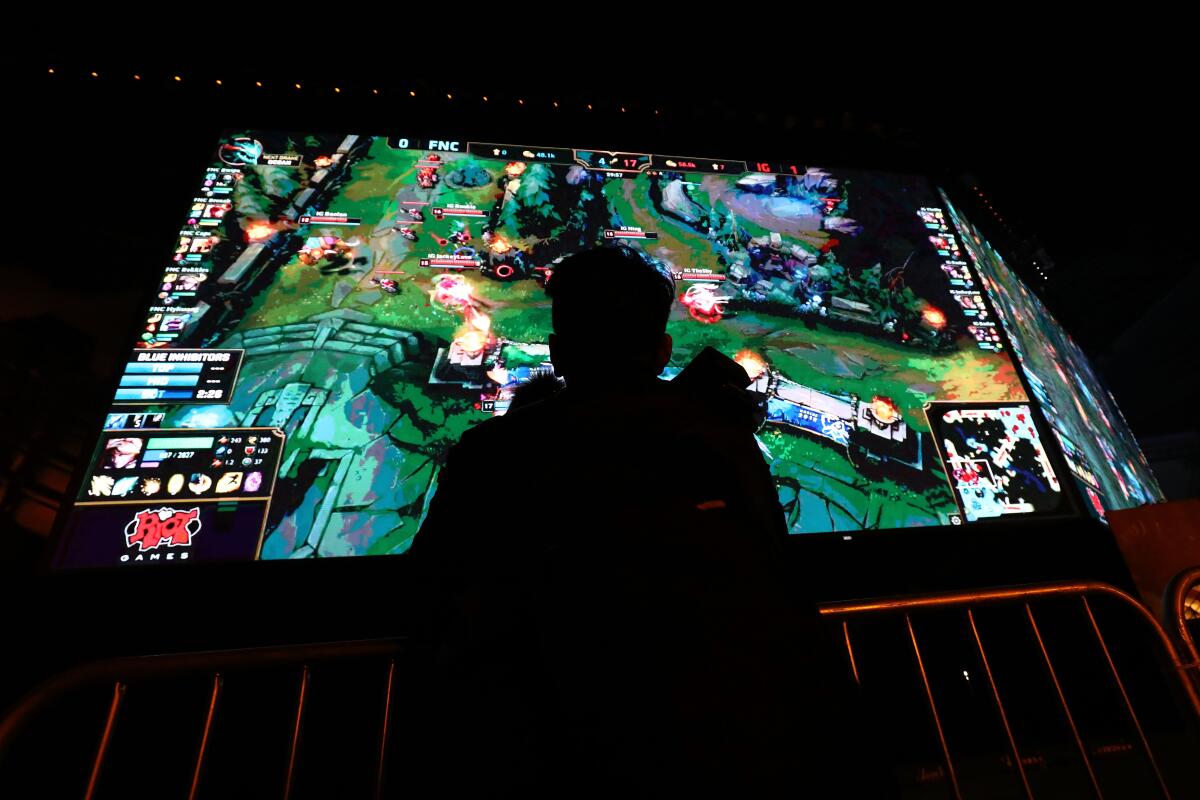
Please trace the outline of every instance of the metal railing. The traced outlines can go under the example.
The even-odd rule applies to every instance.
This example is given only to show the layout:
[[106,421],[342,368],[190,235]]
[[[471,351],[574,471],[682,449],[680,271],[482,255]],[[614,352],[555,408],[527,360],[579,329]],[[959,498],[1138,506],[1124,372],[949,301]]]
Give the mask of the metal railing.
[[[886,695],[898,694],[889,680],[910,669],[913,706],[905,706],[901,735],[913,735],[921,725],[930,725],[929,760],[921,768],[916,794],[970,796],[979,762],[963,758],[962,728],[947,724],[958,710],[945,684],[946,638],[953,634],[975,653],[983,680],[971,685],[992,705],[998,723],[995,741],[1006,752],[986,753],[993,767],[1002,760],[1015,796],[1063,796],[1043,788],[1047,762],[1068,755],[1078,768],[1080,790],[1103,798],[1112,776],[1111,745],[1088,744],[1088,700],[1081,701],[1076,663],[1064,658],[1054,603],[1070,605],[1074,637],[1086,636],[1095,646],[1089,661],[1115,699],[1111,709],[1128,724],[1130,746],[1117,749],[1125,759],[1139,753],[1146,767],[1144,785],[1165,798],[1199,796],[1179,787],[1181,777],[1198,771],[1189,764],[1178,768],[1180,751],[1193,761],[1200,752],[1200,737],[1163,739],[1160,718],[1145,708],[1147,673],[1128,674],[1129,636],[1112,638],[1110,628],[1124,620],[1151,645],[1131,648],[1136,655],[1153,655],[1159,683],[1190,731],[1200,718],[1200,697],[1191,678],[1196,669],[1195,649],[1180,615],[1185,659],[1153,616],[1126,593],[1102,583],[1066,583],[992,590],[837,603],[819,609],[844,645],[848,671],[861,688],[868,710],[879,701],[878,685]],[[104,795],[100,788],[119,774],[118,764],[105,771],[124,722],[131,688],[136,692],[153,681],[163,685],[174,702],[186,680],[201,711],[190,719],[188,772],[171,779],[192,800],[205,792],[202,779],[219,780],[208,756],[224,737],[214,729],[218,719],[236,717],[233,706],[221,711],[227,681],[257,670],[284,670],[296,692],[274,711],[286,718],[286,757],[271,768],[287,799],[307,785],[301,765],[302,731],[328,722],[309,711],[314,695],[312,672],[345,665],[362,677],[359,661],[380,665],[365,714],[355,721],[376,744],[364,748],[362,766],[369,760],[374,797],[383,792],[399,672],[412,658],[402,640],[374,640],[117,659],[93,663],[62,673],[30,693],[0,720],[0,768],[22,734],[64,702],[75,727],[87,722],[83,709],[63,700],[83,690],[108,691],[102,706],[97,699],[99,743],[83,745],[79,787],[85,800]],[[1040,669],[1067,734],[1053,759],[1025,739],[1015,716],[1029,685],[1004,674],[1014,658]],[[1028,652],[1014,655],[1001,645],[1000,628],[1028,637]],[[876,640],[889,630],[899,650],[880,651]],[[863,751],[871,766],[881,766],[889,755]],[[284,720],[279,719],[280,752],[282,756]],[[1180,587],[1176,609],[1187,593]],[[1187,586],[1200,581],[1198,569]],[[0,771],[0,794],[7,789]],[[960,631],[937,626],[960,625]]]
[[[1015,606],[1036,643],[1036,651],[1047,675],[1094,795],[1105,796],[1094,762],[1094,754],[1086,745],[1063,685],[1063,678],[1046,644],[1045,633],[1039,625],[1035,605],[1046,600],[1077,601],[1101,655],[1102,667],[1116,691],[1163,798],[1174,796],[1155,752],[1092,605],[1097,597],[1109,598],[1132,613],[1157,645],[1158,655],[1189,712],[1190,722],[1200,721],[1200,700],[1192,678],[1197,668],[1196,650],[1182,621],[1181,634],[1188,647],[1187,659],[1181,658],[1168,635],[1152,614],[1128,594],[1105,583],[1080,582],[830,604],[819,608],[823,617],[841,622],[840,638],[844,643],[849,665],[857,684],[864,686],[862,653],[856,654],[851,621],[902,616],[905,635],[920,681],[920,688],[934,728],[949,791],[958,799],[964,796],[952,747],[943,725],[942,715],[928,671],[922,643],[914,626],[915,615],[937,610],[958,611],[979,659],[1011,759],[1006,761],[1015,768],[1024,797],[1035,797],[1026,765],[1032,760],[1024,752],[1010,722],[1007,707],[976,617],[981,608]],[[1200,580],[1200,569],[1193,578]]]
[[387,659],[387,679],[382,702],[377,763],[374,777],[375,797],[381,794],[395,686],[396,664],[405,647],[402,640],[357,641],[122,658],[89,663],[57,675],[25,696],[0,721],[0,759],[6,757],[14,740],[58,699],[80,690],[111,684],[112,690],[101,734],[82,796],[87,800],[95,796],[130,686],[139,682],[178,679],[198,675],[212,677],[202,729],[197,732],[198,744],[188,783],[187,799],[196,798],[211,742],[211,733],[227,675],[266,669],[300,667],[300,681],[292,720],[283,798],[291,797],[296,778],[297,756],[308,702],[311,668],[320,663],[375,659]]

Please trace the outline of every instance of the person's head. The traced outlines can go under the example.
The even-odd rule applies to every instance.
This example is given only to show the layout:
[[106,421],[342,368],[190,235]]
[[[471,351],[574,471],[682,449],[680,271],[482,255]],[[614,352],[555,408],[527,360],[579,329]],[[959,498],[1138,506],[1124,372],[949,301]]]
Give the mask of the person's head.
[[603,247],[570,256],[554,267],[546,290],[552,300],[552,320],[554,332],[549,341],[554,371],[569,383],[616,382],[656,377],[663,370],[672,355],[672,340],[665,330],[674,297],[674,283],[669,275],[649,262],[636,251],[626,247]]

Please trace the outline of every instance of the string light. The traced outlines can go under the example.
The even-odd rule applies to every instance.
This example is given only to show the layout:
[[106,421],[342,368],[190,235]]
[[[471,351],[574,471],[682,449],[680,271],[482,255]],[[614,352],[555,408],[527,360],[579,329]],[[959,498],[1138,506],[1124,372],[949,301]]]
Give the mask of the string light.
[[[984,201],[985,205],[1002,221],[992,204],[977,187],[972,187]],[[253,84],[258,88],[265,88],[264,81],[256,80]],[[174,82],[181,83],[183,79],[181,75],[172,75]],[[557,100],[552,100],[552,107],[561,109],[561,103]],[[101,75],[96,71],[90,71],[91,78],[98,79]],[[54,67],[47,68],[47,74],[52,75],[57,74]],[[490,102],[490,96],[482,94],[481,98],[484,103]],[[521,107],[526,105],[525,98],[518,98],[517,102]],[[586,103],[585,106],[588,111],[593,111],[595,106],[591,103]],[[220,86],[224,85],[223,79],[214,79],[215,85]],[[141,81],[142,75],[136,73],[132,75],[134,80]],[[451,102],[454,98],[452,93],[446,92],[446,99]],[[415,90],[409,90],[408,95],[414,99],[417,95]],[[620,113],[628,113],[628,108],[624,106],[619,106]],[[372,88],[371,92],[375,95],[380,95],[380,88]],[[298,91],[303,88],[301,83],[297,82],[293,85]],[[334,86],[333,91],[338,94],[342,93],[341,87]],[[661,116],[661,109],[653,109],[656,116]]]

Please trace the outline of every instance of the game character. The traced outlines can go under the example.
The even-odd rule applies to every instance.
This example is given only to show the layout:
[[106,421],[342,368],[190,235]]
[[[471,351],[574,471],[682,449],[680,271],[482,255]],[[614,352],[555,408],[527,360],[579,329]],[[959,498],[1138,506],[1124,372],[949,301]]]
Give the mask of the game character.
[[420,208],[405,208],[404,211],[406,214],[412,221],[421,222],[425,220],[424,214]]
[[680,299],[680,303],[688,308],[692,318],[702,322],[709,323],[718,321],[722,318],[724,311],[724,306],[731,298],[717,294],[715,287],[709,284],[696,284],[689,287],[685,293]]
[[327,236],[311,236],[306,238],[304,245],[299,252],[297,257],[303,263],[310,266],[315,265],[324,259],[334,260],[343,257],[350,251],[351,245],[338,237],[326,235]]
[[439,180],[436,169],[432,167],[424,167],[418,169],[417,176],[417,180],[420,187],[426,189],[432,189]]
[[465,245],[471,241],[472,237],[469,229],[465,228],[451,234],[448,241],[456,245]]
[[162,320],[161,329],[164,332],[172,332],[177,333],[182,331],[192,315],[189,312],[184,314],[176,314],[168,315]]
[[181,291],[196,291],[201,283],[206,280],[207,275],[200,273],[188,273],[180,276],[178,290]]
[[135,468],[143,447],[143,440],[135,437],[110,438],[105,446],[105,454],[102,463],[104,469],[124,469]]
[[434,288],[432,294],[433,299],[446,306],[460,307],[472,305],[471,289],[462,275],[450,273],[437,276],[434,281]]
[[389,294],[394,294],[398,293],[398,285],[396,281],[392,279],[373,277],[371,277],[370,282]]
[[418,234],[411,227],[405,226],[399,226],[394,229],[406,239],[414,242],[418,240]]

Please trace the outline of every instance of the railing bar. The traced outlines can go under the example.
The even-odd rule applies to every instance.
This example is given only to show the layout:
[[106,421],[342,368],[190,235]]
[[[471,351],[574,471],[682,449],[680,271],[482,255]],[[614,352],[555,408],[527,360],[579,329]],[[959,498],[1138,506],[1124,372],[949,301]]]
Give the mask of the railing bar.
[[1068,705],[1063,691],[1030,606],[1027,602],[1025,606],[1030,624],[1036,638],[1070,728],[1075,739],[1097,797],[1104,798],[1084,744]]
[[188,800],[194,800],[197,792],[202,768],[208,745],[211,728],[214,718],[219,695],[222,684],[222,679],[219,673],[214,673],[212,689],[196,762],[188,795]]
[[848,629],[848,622],[843,619],[843,626],[845,643],[849,658],[850,665],[852,669],[853,676],[857,684],[861,686],[861,681],[859,675]]
[[114,690],[98,750],[93,765],[83,800],[90,800],[94,795],[102,765],[106,756],[119,709],[126,689],[126,683],[118,681],[114,683]]
[[967,614],[969,622],[996,704],[1015,762],[1026,796],[1029,800],[1033,800],[1033,796],[1018,748],[987,657],[971,608],[967,608]]
[[[1194,715],[1200,719],[1200,694],[1193,680],[1194,674],[1200,666],[1200,654],[1189,637],[1181,635],[1191,660],[1186,663],[1180,658],[1179,652],[1159,621],[1146,607],[1124,591],[1105,583],[1095,582],[1071,582],[1057,584],[1024,586],[968,592],[961,592],[912,597],[896,597],[865,601],[845,602],[822,605],[818,609],[821,616],[829,616],[893,612],[916,608],[937,607],[1022,600],[1027,602],[1030,598],[1052,596],[1095,594],[1115,597],[1138,614],[1154,631],[1172,665]],[[1176,604],[1178,609],[1181,589],[1176,589]]]
[[389,730],[390,710],[392,699],[396,663],[393,659],[389,661],[380,743],[380,747],[375,790],[376,800],[382,796],[385,757]]
[[296,715],[290,748],[284,794],[284,800],[289,800],[292,786],[303,717],[307,696],[307,692],[310,675],[309,667],[305,665],[302,669],[302,673]]
[[943,753],[955,798],[961,800],[961,794],[954,768],[929,682],[912,623],[910,615],[905,614],[906,623],[929,704],[932,714],[941,748]]
[[1128,712],[1152,767],[1164,797],[1171,800],[1171,795],[1153,753],[1149,743],[1107,646],[1106,641],[1099,627],[1086,597],[1080,597],[1083,605],[1113,676],[1115,682],[1120,692]]

